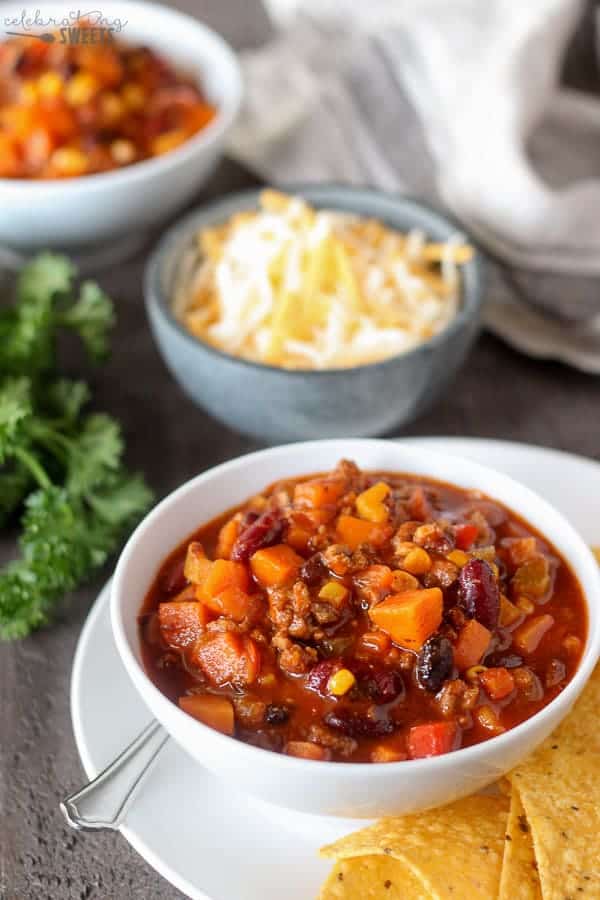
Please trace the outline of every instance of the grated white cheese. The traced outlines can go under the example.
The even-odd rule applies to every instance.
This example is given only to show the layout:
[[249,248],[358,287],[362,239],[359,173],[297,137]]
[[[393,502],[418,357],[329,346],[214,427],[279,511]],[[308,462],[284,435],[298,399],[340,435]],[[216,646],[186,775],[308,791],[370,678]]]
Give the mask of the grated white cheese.
[[363,365],[406,352],[446,327],[459,306],[460,274],[456,259],[467,259],[470,251],[459,234],[445,245],[428,245],[424,234],[416,229],[403,236],[378,223],[335,212],[313,210],[298,198],[288,198],[275,192],[266,192],[262,210],[254,214],[242,214],[223,227],[203,233],[217,250],[198,260],[193,273],[188,258],[178,280],[173,310],[193,334],[234,355],[291,368],[333,368]]

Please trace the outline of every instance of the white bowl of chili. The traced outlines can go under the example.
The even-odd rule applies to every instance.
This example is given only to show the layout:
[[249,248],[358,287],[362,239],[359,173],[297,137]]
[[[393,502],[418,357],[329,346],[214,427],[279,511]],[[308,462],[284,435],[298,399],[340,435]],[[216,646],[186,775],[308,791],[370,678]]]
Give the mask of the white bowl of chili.
[[[270,803],[314,814],[363,818],[412,812],[447,803],[483,788],[519,763],[560,723],[582,690],[600,654],[600,575],[592,554],[568,522],[541,497],[506,476],[464,459],[385,441],[352,439],[304,443],[272,448],[225,463],[191,480],[162,501],[136,529],[118,561],[110,599],[114,637],[125,668],[145,703],[178,744],[203,765],[232,784]],[[363,486],[388,480],[392,486],[390,497],[407,504],[412,516],[427,524],[446,521],[444,534],[454,535],[454,553],[461,543],[467,547],[469,560],[485,558],[483,538],[487,526],[501,550],[495,559],[501,563],[514,549],[511,539],[535,538],[536,556],[547,555],[546,571],[554,573],[544,596],[517,607],[522,615],[519,626],[552,614],[552,635],[547,658],[562,653],[552,649],[568,637],[580,641],[580,653],[558,690],[550,690],[546,667],[536,674],[537,701],[524,712],[521,700],[508,710],[501,733],[460,748],[422,759],[422,725],[433,717],[444,726],[448,719],[435,695],[423,693],[423,705],[408,708],[408,758],[387,762],[328,762],[331,753],[320,753],[321,759],[291,756],[295,749],[277,753],[219,732],[192,717],[164,694],[149,676],[138,617],[156,581],[163,560],[206,523],[239,506],[274,482],[291,481],[333,468],[342,459],[352,459],[367,473],[379,472],[378,478],[354,482]],[[503,623],[487,648],[497,662],[486,670],[512,667],[509,657],[515,654],[514,636]],[[478,610],[473,618],[452,621],[459,636],[468,623],[484,618]],[[516,565],[510,584],[523,590],[525,573]],[[406,697],[415,696],[415,675],[404,674]],[[422,480],[421,491],[431,508],[414,499],[418,479]],[[462,532],[465,522],[478,524],[478,537]],[[290,676],[285,675],[296,694],[304,675]],[[486,722],[479,698],[474,709],[479,725]],[[328,711],[343,709],[332,695],[327,700]],[[348,515],[349,493],[334,527],[340,529],[340,515]],[[448,682],[471,678],[460,670]],[[520,631],[521,655],[530,652]],[[412,536],[422,550],[424,532]],[[489,701],[486,706],[501,715],[500,706]],[[320,696],[313,692],[315,710],[319,709]],[[454,647],[454,665],[458,666],[458,643]],[[404,517],[395,505],[389,515]],[[436,752],[435,739],[424,752]],[[400,717],[396,723],[400,733],[405,726]],[[200,684],[189,696],[204,692]],[[529,545],[520,543],[517,556]],[[437,590],[420,584],[425,593]],[[261,577],[253,561],[254,578]],[[402,548],[395,544],[393,552],[402,554]],[[402,472],[408,487],[403,494]],[[465,588],[458,575],[459,592]],[[449,497],[459,498],[452,507]]]
[[[242,95],[242,76],[234,52],[220,36],[193,17],[155,3],[107,0],[98,11],[86,15],[94,35],[86,49],[92,53],[106,41],[107,29],[112,28],[115,41],[157,56],[199,89],[215,112],[213,118],[172,149],[147,157],[107,171],[77,174],[73,177],[0,177],[0,193],[4,215],[0,219],[0,243],[12,250],[29,252],[50,247],[88,254],[94,245],[127,239],[163,221],[181,209],[207,179],[222,154],[225,139],[237,115]],[[0,1],[0,19],[9,30],[29,36],[40,33],[54,40],[32,42],[43,51],[57,52],[76,41],[77,22],[71,6],[65,2],[44,2],[37,4],[35,19],[26,17],[19,3]],[[41,91],[40,109],[49,123],[38,122],[32,139],[53,140],[57,114],[42,105],[63,102],[61,96],[54,97],[52,91],[75,91],[70,81],[78,75],[51,70],[52,78],[38,84],[40,73],[35,69],[27,85],[30,91]],[[74,97],[61,107],[62,118],[73,116],[81,131],[69,138],[68,151],[85,155],[86,141],[102,139],[102,120],[95,131],[80,111],[87,106]],[[11,105],[6,129],[0,120],[0,175],[10,143],[15,113]],[[134,114],[136,97],[120,83],[108,93],[112,104],[121,103]],[[146,121],[131,133],[129,144],[137,142],[139,130],[150,124]],[[88,89],[86,70],[79,89]],[[44,148],[32,144],[31,154]],[[94,96],[87,105],[92,116]],[[152,101],[152,88],[144,104]],[[59,29],[66,23],[72,23],[72,27]],[[13,45],[22,38],[12,37]]]

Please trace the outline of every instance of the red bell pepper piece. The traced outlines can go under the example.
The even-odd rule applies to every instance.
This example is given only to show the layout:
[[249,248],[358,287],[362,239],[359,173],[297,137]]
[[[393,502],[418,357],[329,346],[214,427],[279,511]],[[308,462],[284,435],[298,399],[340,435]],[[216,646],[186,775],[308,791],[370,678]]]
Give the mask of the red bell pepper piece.
[[456,547],[459,549],[464,551],[469,550],[478,535],[479,531],[478,526],[469,523],[456,526],[455,533]]
[[459,740],[459,731],[456,722],[432,722],[411,727],[408,736],[408,750],[410,759],[425,758],[444,754],[458,748]]

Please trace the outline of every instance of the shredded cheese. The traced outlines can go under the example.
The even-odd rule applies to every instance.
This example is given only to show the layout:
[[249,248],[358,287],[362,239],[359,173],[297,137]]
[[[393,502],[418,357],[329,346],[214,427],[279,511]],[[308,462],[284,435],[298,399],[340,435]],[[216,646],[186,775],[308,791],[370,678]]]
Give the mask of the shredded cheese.
[[424,234],[416,230],[403,235],[378,222],[331,211],[316,211],[299,198],[265,190],[259,211],[235,215],[228,223],[200,232],[194,259],[184,259],[173,300],[175,314],[194,336],[228,353],[258,362],[287,368],[314,369],[343,368],[369,364],[411,350],[445,328],[458,310],[460,295],[460,266],[470,259],[473,251],[458,234],[445,244],[428,243]]

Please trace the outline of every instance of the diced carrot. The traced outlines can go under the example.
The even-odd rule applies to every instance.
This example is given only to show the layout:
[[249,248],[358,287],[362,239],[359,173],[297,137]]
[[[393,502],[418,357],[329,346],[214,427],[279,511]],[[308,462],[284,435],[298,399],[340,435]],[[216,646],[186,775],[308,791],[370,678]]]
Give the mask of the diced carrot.
[[292,548],[285,544],[281,544],[262,549],[253,554],[250,561],[251,568],[255,578],[264,587],[280,586],[293,578],[304,561]]
[[[222,592],[211,597],[209,601],[205,601],[208,608],[218,615],[230,617],[234,622],[240,622],[245,619],[255,617],[261,606],[261,601],[259,597],[250,594],[235,585],[231,585],[223,590]],[[199,593],[203,588],[198,588]]]
[[213,597],[221,593],[229,587],[236,587],[243,591],[248,591],[250,584],[249,574],[245,564],[228,560],[218,559],[211,563],[202,581],[199,586],[198,597],[201,601],[210,604]]
[[420,649],[429,636],[435,632],[441,624],[443,612],[443,594],[439,587],[426,589],[407,591],[388,597],[369,610],[370,619],[383,631],[389,634],[394,641],[404,648],[416,650]]
[[257,645],[250,637],[230,631],[207,635],[196,643],[192,650],[190,660],[192,664],[200,667],[208,679],[214,684],[220,686],[230,684],[242,686],[253,683],[259,674],[260,666],[260,655]]
[[501,700],[511,694],[515,687],[513,676],[506,667],[496,667],[485,670],[480,676],[480,682],[488,695],[493,700]]
[[179,699],[179,705],[181,709],[204,724],[224,734],[233,735],[234,731],[234,712],[232,703],[227,697],[205,694],[182,695]]
[[190,582],[194,584],[199,584],[203,582],[210,568],[211,563],[207,558],[202,544],[198,542],[191,542],[188,547],[185,560],[184,569],[185,578]]
[[327,761],[331,758],[331,754],[329,750],[315,743],[308,741],[288,741],[283,749],[285,754],[301,758],[315,760],[323,760]]
[[337,521],[336,529],[339,541],[354,551],[360,544],[370,544],[376,547],[383,545],[391,537],[392,529],[384,523],[374,523],[356,517],[345,515],[340,515]]
[[448,722],[431,722],[411,727],[408,734],[408,749],[410,758],[414,759],[425,758],[444,754],[458,748],[459,734],[456,722]]
[[201,635],[210,617],[204,606],[196,601],[171,601],[158,604],[159,621],[162,636],[168,646],[179,649],[183,649],[195,643]]
[[480,532],[476,525],[469,523],[464,523],[466,524],[458,525],[455,529],[455,540],[457,548],[464,551],[469,550]]
[[471,619],[464,625],[459,634],[454,650],[454,662],[458,669],[462,671],[480,662],[488,647],[491,639],[491,632],[475,619]]
[[234,517],[224,524],[220,530],[217,542],[216,553],[217,557],[223,559],[230,559],[232,549],[240,530],[240,522]]
[[513,641],[515,646],[523,653],[529,654],[535,652],[546,633],[551,629],[554,624],[554,619],[550,614],[546,614],[530,619],[517,628],[514,634]]
[[305,506],[316,508],[335,505],[345,492],[346,486],[344,481],[340,479],[316,479],[296,484],[294,491],[294,503],[300,506]]

